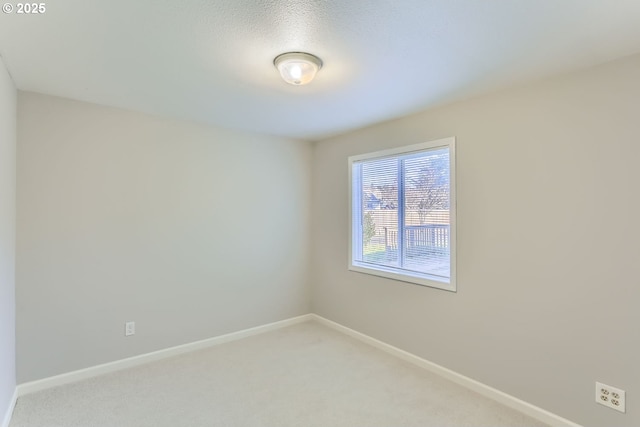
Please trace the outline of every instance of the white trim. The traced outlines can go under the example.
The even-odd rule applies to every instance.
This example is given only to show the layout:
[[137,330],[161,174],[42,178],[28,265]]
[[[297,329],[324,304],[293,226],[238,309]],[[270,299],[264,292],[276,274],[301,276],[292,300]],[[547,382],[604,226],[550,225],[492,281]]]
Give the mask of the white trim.
[[13,395],[6,413],[5,413],[3,421],[1,425],[1,427],[9,427],[9,426],[18,397],[18,392],[16,387],[14,391]]
[[229,342],[304,322],[314,319],[311,314],[304,315],[255,327],[194,342],[111,362],[38,380],[17,385],[17,395],[21,396],[38,391],[117,371],[162,359]]
[[509,407],[549,425],[555,427],[581,427],[580,425],[508,394],[432,362],[366,335],[315,314],[311,314],[313,320],[361,341],[415,365],[438,375]]
[[422,151],[426,149],[431,149],[439,147],[444,147],[455,142],[455,137],[448,137],[440,139],[404,146],[357,155],[349,156],[349,164],[360,161],[367,160],[373,158],[380,158],[389,157],[401,154],[408,154],[412,152]]
[[453,288],[453,292],[457,292],[457,178],[456,180],[457,171],[456,138],[452,136],[452,140],[449,145],[450,177],[449,185],[450,199],[450,210],[449,214],[450,228],[449,232],[450,234],[450,278],[449,276],[450,283]]

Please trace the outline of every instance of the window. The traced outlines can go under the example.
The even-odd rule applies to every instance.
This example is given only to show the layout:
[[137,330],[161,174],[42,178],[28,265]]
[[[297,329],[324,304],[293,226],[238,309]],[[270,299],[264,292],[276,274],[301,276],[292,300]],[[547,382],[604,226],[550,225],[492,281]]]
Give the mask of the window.
[[447,138],[420,144],[350,157],[349,162],[351,203],[350,208],[350,218],[351,228],[349,269],[355,271],[452,291],[456,290],[455,271],[455,138]]

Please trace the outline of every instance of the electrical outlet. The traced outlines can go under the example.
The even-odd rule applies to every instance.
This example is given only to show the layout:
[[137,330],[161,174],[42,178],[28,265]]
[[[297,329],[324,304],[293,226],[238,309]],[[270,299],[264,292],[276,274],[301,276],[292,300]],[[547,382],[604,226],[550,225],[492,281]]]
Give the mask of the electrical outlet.
[[626,412],[626,408],[625,391],[602,383],[596,382],[596,391],[595,396],[596,402],[600,404],[624,413]]
[[125,325],[125,336],[130,336],[135,334],[135,322],[131,321],[132,322],[126,322]]

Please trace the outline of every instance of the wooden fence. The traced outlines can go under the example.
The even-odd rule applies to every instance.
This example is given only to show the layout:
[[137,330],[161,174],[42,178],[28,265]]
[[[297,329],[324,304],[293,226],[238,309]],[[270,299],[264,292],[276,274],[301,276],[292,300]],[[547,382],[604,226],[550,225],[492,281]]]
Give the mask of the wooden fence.
[[[449,225],[434,224],[405,226],[404,247],[408,249],[415,248],[421,248],[444,249],[449,248],[450,236],[450,230]],[[394,250],[398,248],[398,232],[397,228],[383,227],[384,231],[385,250]]]

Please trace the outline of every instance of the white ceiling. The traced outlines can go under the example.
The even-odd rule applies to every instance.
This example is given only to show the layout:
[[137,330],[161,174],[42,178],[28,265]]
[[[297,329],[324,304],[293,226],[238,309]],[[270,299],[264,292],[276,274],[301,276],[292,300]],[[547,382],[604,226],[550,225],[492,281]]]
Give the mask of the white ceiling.
[[[231,0],[55,0],[46,2],[46,12],[41,15],[0,14],[0,52],[18,88],[102,104],[212,124],[216,126],[305,139],[318,139],[448,102],[528,80],[592,65],[640,51],[640,0]],[[321,57],[325,64],[314,82],[304,87],[289,86],[281,80],[272,63],[274,57],[286,51],[306,51]]]

